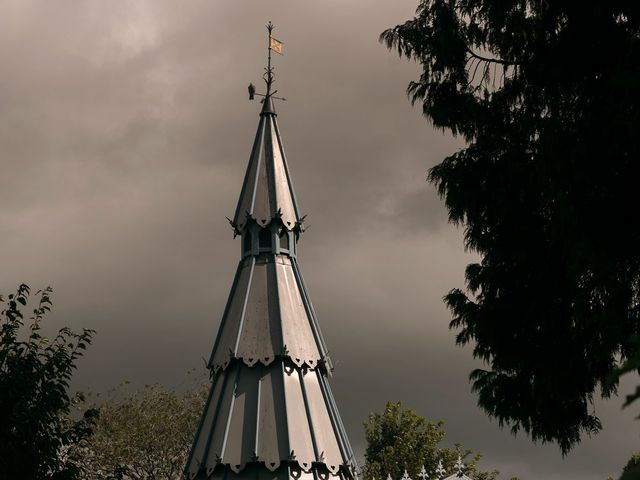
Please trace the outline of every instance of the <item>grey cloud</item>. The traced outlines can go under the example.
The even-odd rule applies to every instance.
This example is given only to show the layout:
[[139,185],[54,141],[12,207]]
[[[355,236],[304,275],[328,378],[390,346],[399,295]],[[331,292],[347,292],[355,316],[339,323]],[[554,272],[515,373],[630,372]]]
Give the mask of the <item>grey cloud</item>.
[[607,428],[601,435],[587,441],[563,462],[555,446],[533,446],[524,436],[514,439],[484,416],[469,391],[467,373],[477,365],[468,349],[456,348],[441,298],[450,288],[463,285],[463,269],[474,257],[463,252],[461,231],[446,224],[446,210],[425,178],[427,169],[462,146],[459,140],[435,131],[407,101],[404,89],[418,67],[398,58],[376,42],[380,31],[411,16],[416,0],[389,2],[322,2],[172,1],[55,2],[15,0],[0,4],[0,148],[4,173],[0,178],[0,233],[4,241],[1,291],[6,292],[22,281],[55,287],[55,309],[46,326],[50,331],[63,325],[93,327],[99,332],[76,377],[76,387],[103,391],[127,378],[138,384],[160,381],[173,385],[208,356],[238,260],[239,247],[224,217],[233,214],[258,119],[259,105],[246,100],[246,84],[259,84],[264,62],[264,23],[272,18],[285,45],[285,57],[276,57],[278,88],[288,100],[276,106],[298,198],[311,226],[300,243],[302,269],[337,369],[332,384],[347,427],[360,456],[364,448],[361,424],[369,411],[382,408],[386,399],[401,400],[428,417],[447,421],[448,438],[484,452],[486,465],[523,478],[600,479],[619,471],[637,441],[638,425],[616,400],[597,405]]

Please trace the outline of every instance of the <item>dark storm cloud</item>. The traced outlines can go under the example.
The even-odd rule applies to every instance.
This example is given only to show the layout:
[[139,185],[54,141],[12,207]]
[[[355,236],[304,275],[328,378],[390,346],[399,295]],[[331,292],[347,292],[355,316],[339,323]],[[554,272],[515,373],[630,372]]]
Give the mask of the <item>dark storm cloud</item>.
[[416,66],[394,56],[376,42],[380,31],[411,16],[415,0],[388,2],[326,2],[168,1],[52,2],[17,0],[0,3],[0,143],[3,171],[0,180],[0,233],[4,241],[1,288],[5,293],[21,281],[55,287],[55,308],[48,329],[64,325],[93,327],[99,332],[75,379],[78,387],[103,390],[127,378],[139,384],[157,381],[178,385],[189,368],[200,366],[209,353],[238,258],[238,245],[223,217],[233,214],[260,109],[245,98],[248,81],[258,85],[264,64],[265,21],[272,18],[285,45],[285,57],[276,57],[278,89],[289,100],[276,106],[299,201],[310,226],[300,244],[302,268],[337,369],[332,384],[354,445],[363,452],[361,424],[370,410],[380,410],[387,399],[401,400],[430,418],[446,420],[449,439],[485,452],[486,465],[523,478],[602,479],[620,469],[637,439],[638,424],[629,424],[634,412],[620,413],[618,399],[597,407],[605,422],[606,432],[586,442],[563,462],[555,447],[536,447],[524,438],[515,439],[485,418],[468,389],[467,374],[475,365],[469,349],[456,349],[441,296],[463,282],[463,268],[475,257],[464,253],[461,231],[447,225],[445,208],[425,180],[427,169],[462,146],[459,142],[434,130],[406,100],[405,85],[416,76]]

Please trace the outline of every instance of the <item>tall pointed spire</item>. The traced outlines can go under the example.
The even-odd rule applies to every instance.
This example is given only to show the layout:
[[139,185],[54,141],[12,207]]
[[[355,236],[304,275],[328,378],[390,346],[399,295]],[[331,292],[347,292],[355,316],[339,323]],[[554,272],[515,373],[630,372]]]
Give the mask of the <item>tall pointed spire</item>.
[[[270,21],[267,27],[269,35],[268,48],[268,62],[263,76],[266,86],[266,95],[256,94],[263,97],[259,124],[240,196],[232,223],[238,233],[242,233],[251,222],[264,226],[279,218],[282,226],[288,230],[299,229],[302,221],[296,201],[277,122],[277,117],[273,103],[273,99],[284,100],[280,97],[275,97],[277,90],[271,90],[275,82],[274,69],[271,62],[271,54],[274,43],[282,47],[281,43],[272,36],[273,26]],[[255,95],[255,88],[250,84],[250,99]]]
[[300,227],[301,219],[287,164],[279,130],[272,97],[265,96],[255,139],[241,192],[233,220],[233,224],[239,233],[243,232],[252,221],[264,226],[279,218],[283,226],[290,231]]
[[200,480],[354,480],[357,470],[354,456],[327,380],[332,368],[322,336],[297,263],[297,242],[302,231],[300,216],[283,148],[274,107],[273,74],[270,55],[274,44],[272,34],[273,26],[269,22],[269,62],[265,72],[266,94],[260,95],[250,85],[250,95],[263,96],[263,103],[258,128],[233,222],[236,233],[241,235],[241,258],[209,361],[212,386],[186,467],[187,478]]

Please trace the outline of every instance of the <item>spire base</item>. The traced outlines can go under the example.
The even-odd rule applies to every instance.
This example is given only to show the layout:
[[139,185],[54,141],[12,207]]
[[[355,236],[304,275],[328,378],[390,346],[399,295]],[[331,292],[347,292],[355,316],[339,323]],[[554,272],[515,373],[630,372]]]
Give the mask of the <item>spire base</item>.
[[270,114],[277,115],[277,114],[274,107],[273,100],[271,95],[267,95],[262,101],[263,105],[260,115],[266,114]]

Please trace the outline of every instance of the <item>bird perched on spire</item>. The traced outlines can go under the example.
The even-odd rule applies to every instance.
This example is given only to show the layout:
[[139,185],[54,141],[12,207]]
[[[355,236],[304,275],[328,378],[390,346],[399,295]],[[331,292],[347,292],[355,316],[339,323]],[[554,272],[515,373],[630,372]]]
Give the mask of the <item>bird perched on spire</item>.
[[255,87],[251,82],[248,87],[249,97],[250,101],[254,99],[255,91],[256,91]]

